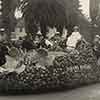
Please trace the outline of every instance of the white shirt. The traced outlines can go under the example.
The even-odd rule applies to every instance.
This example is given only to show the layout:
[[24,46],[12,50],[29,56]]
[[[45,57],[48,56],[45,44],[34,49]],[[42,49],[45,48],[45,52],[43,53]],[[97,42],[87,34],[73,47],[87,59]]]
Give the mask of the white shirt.
[[63,29],[62,39],[64,39],[62,40],[66,39],[67,33],[68,35],[68,30],[67,29]]
[[45,42],[47,46],[50,46],[48,45],[53,46],[53,45],[50,41],[46,39]]
[[78,41],[79,40],[82,38],[81,34],[78,32],[73,32],[71,36],[69,37],[67,41],[67,45],[68,47],[72,47],[75,48]]

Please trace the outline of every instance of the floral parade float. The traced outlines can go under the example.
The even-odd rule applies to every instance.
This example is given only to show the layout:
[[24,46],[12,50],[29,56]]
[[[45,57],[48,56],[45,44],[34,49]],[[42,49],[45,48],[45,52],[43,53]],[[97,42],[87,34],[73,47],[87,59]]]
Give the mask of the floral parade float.
[[23,54],[18,61],[18,62],[16,65],[18,66],[11,71],[4,68],[1,72],[0,75],[0,92],[13,93],[34,93],[37,91],[54,90],[64,88],[70,88],[79,86],[84,84],[88,84],[96,82],[99,82],[100,78],[100,69],[98,65],[97,64],[97,60],[94,54],[94,52],[92,47],[90,44],[86,43],[83,41],[82,40],[77,48],[77,50],[71,51],[65,50],[65,52],[51,51],[46,51],[45,49],[33,50],[25,54]]

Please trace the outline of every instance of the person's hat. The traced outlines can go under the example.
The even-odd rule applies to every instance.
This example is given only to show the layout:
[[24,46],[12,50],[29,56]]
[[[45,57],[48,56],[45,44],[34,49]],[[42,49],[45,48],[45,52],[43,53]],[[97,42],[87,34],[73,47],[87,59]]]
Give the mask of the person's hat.
[[39,30],[36,34],[38,36],[42,36],[42,34]]
[[98,35],[95,36],[95,37],[100,39],[100,36]]
[[74,26],[73,29],[79,29],[79,27],[78,26]]
[[0,32],[5,32],[5,28],[0,28]]
[[13,47],[12,46],[8,52],[9,56],[13,57],[17,57],[19,54],[19,50],[17,48]]
[[60,31],[59,33],[58,31],[54,34],[59,35],[60,35]]

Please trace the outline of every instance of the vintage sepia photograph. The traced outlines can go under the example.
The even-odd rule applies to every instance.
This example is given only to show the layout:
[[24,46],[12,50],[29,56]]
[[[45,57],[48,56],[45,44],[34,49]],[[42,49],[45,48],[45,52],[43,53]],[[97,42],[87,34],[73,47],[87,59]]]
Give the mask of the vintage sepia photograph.
[[0,0],[0,100],[100,100],[100,0]]

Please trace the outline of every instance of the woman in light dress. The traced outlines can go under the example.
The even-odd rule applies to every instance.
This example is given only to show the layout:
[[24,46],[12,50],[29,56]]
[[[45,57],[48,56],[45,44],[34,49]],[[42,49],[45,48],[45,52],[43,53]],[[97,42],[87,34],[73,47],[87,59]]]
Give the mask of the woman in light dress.
[[67,49],[72,50],[74,50],[75,49],[77,44],[82,38],[82,36],[79,31],[79,27],[77,25],[76,27],[75,25],[74,30],[71,35],[70,37],[69,35],[66,45],[67,43]]

